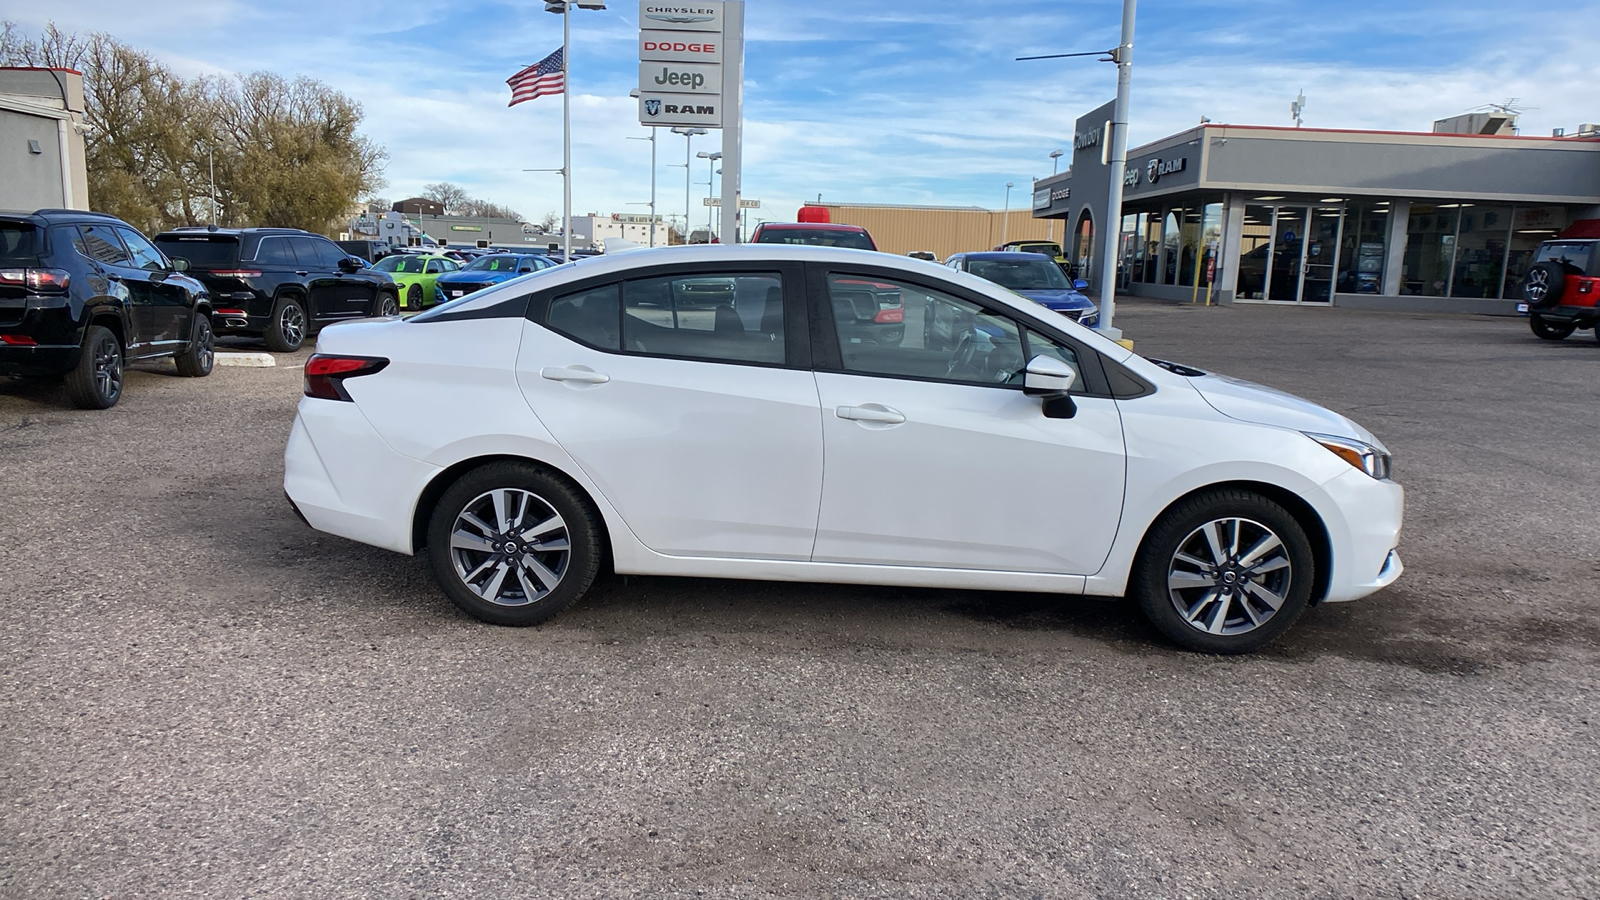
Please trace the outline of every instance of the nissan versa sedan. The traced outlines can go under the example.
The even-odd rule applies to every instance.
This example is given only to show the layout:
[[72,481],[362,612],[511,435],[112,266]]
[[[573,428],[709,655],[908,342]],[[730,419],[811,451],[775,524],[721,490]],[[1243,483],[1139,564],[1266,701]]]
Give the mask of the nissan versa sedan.
[[[651,249],[585,260],[508,281],[410,318],[343,323],[325,330],[305,369],[304,392],[286,449],[285,491],[311,527],[403,554],[427,553],[442,590],[467,613],[489,623],[532,626],[583,598],[605,564],[618,573],[1129,596],[1173,642],[1206,653],[1248,653],[1285,631],[1309,604],[1359,599],[1398,578],[1402,490],[1390,477],[1390,454],[1373,434],[1344,416],[1275,390],[1139,355],[980,277],[905,257],[817,246],[746,245]],[[900,342],[867,341],[836,317],[837,297],[865,283],[899,291],[908,321]],[[931,306],[964,328],[951,346],[925,347],[918,317]]]

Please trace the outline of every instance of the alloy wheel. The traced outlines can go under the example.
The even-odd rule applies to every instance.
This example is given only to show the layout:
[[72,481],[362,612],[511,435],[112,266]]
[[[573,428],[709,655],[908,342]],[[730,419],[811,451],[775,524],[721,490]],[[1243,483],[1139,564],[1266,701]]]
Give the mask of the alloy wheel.
[[285,303],[279,315],[279,330],[285,342],[294,346],[304,340],[305,334],[305,315],[297,303]]
[[502,606],[525,606],[548,596],[560,583],[567,570],[571,554],[570,536],[566,522],[546,500],[531,492],[513,487],[487,491],[466,504],[453,523],[450,536],[450,557],[457,576],[466,587],[487,602]]
[[96,390],[105,401],[115,401],[120,395],[123,379],[123,363],[120,349],[115,340],[105,340],[98,343],[94,352],[94,373]]
[[1293,567],[1282,539],[1268,527],[1251,519],[1229,517],[1212,520],[1193,530],[1179,545],[1168,565],[1168,596],[1182,619],[1190,626],[1202,632],[1218,635],[1237,635],[1255,630],[1271,619],[1288,599],[1293,577]]
[[199,350],[196,358],[202,371],[209,372],[213,366],[215,357],[214,344],[214,334],[207,318],[203,316],[199,318]]
[[1528,272],[1526,281],[1524,285],[1524,292],[1527,299],[1537,305],[1542,301],[1549,289],[1549,282],[1548,273],[1542,269],[1534,269]]

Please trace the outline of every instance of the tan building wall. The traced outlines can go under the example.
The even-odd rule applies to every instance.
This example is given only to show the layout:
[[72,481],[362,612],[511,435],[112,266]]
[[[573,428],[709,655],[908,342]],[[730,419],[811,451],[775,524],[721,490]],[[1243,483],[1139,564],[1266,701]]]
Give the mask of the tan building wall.
[[893,206],[857,204],[806,203],[828,209],[832,223],[859,225],[871,234],[880,250],[900,255],[917,250],[931,251],[942,261],[954,253],[990,250],[1007,240],[1052,238],[1061,243],[1061,225],[1052,220],[1034,219],[1029,208],[1012,208],[1009,213],[1009,223],[1004,212],[974,207]]

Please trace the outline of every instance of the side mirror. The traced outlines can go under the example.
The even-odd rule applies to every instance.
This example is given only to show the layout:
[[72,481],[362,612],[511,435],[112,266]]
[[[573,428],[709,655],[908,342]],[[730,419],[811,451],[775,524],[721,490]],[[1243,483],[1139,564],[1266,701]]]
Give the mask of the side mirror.
[[1074,288],[1081,291],[1089,288],[1089,283],[1082,279],[1076,279],[1073,283]]
[[173,271],[183,272],[190,269],[190,261],[182,257],[170,257]]
[[353,272],[358,271],[361,267],[355,259],[347,256],[341,259],[339,263],[339,268],[346,272]]
[[1067,395],[1075,379],[1075,371],[1068,365],[1059,359],[1044,354],[1032,358],[1026,366],[1024,384],[1024,394],[1031,397],[1049,398]]

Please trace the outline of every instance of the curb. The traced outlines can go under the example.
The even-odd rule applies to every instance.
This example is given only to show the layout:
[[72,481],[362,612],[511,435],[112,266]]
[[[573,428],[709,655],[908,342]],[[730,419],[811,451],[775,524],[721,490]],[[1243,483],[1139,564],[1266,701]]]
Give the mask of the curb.
[[214,366],[252,367],[276,367],[276,359],[272,354],[263,352],[216,352],[214,356]]

